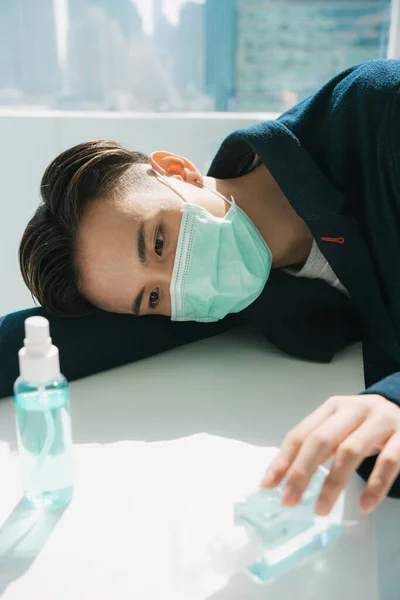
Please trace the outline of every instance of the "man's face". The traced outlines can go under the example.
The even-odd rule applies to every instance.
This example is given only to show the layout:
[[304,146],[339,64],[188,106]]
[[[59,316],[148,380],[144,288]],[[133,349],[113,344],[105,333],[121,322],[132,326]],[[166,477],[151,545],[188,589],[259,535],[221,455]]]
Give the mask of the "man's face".
[[179,177],[168,176],[166,186],[155,177],[148,165],[143,165],[146,183],[133,193],[127,192],[116,197],[94,199],[86,206],[80,221],[77,239],[77,262],[81,276],[80,283],[81,294],[94,305],[109,312],[144,315],[151,314],[171,315],[170,286],[183,208],[186,200],[201,205],[217,216],[223,216],[226,209],[223,202],[209,192],[183,180]]
[[169,290],[182,214],[183,202],[176,193],[157,182],[151,181],[151,185],[132,195],[128,193],[117,198],[101,198],[91,201],[85,209],[80,222],[77,241],[77,259],[81,277],[81,291],[88,300],[101,309],[117,313],[154,314],[171,315],[171,307]]

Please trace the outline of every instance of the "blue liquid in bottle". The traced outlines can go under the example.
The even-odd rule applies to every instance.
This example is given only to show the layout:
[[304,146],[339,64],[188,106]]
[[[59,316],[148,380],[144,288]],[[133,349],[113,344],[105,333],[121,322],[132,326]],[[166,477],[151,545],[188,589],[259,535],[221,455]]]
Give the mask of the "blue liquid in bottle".
[[19,352],[21,375],[15,383],[14,390],[18,446],[22,472],[23,498],[25,503],[34,508],[44,507],[57,509],[65,506],[71,501],[73,490],[71,419],[68,383],[59,371],[58,350],[51,343],[51,339],[48,334],[48,322],[41,317],[32,317],[26,321],[26,330],[25,347]]

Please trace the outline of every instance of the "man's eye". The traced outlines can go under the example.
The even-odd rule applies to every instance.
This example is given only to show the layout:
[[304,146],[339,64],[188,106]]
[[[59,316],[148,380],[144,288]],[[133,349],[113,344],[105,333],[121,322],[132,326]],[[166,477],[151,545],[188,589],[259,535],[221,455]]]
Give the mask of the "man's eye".
[[149,300],[149,305],[151,308],[155,308],[156,307],[159,300],[159,292],[158,288],[156,288],[150,293]]
[[157,235],[155,243],[155,251],[158,256],[160,256],[162,255],[163,247],[164,243],[163,236],[161,229],[159,229],[157,233]]

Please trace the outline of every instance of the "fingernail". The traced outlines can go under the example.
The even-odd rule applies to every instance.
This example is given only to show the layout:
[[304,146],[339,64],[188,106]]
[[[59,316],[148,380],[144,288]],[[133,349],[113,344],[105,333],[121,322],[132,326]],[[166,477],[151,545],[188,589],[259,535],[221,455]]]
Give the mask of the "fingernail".
[[376,502],[376,497],[372,495],[368,494],[362,498],[360,502],[362,511],[367,513],[371,511],[375,506]]
[[275,471],[271,470],[268,470],[264,477],[262,481],[261,486],[266,487],[273,486],[274,483],[277,475]]
[[289,486],[287,486],[284,491],[283,494],[282,499],[283,503],[288,504],[294,504],[298,502],[300,500],[301,496],[301,492],[297,489],[293,487]]
[[330,512],[331,504],[331,503],[328,497],[320,497],[317,501],[315,508],[315,512],[319,515],[321,516],[325,516]]

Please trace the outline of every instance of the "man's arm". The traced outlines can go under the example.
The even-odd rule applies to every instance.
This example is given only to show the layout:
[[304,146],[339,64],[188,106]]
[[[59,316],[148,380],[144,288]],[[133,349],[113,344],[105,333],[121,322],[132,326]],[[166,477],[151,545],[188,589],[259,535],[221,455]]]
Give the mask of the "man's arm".
[[72,318],[51,317],[41,308],[35,308],[8,315],[0,319],[0,398],[11,395],[13,384],[18,375],[18,351],[23,344],[25,319],[38,314],[50,320],[50,332],[54,343],[60,350],[61,371],[70,381],[119,366],[198,340],[212,336],[227,330],[233,324],[229,319],[209,324],[190,322],[180,323],[172,322],[166,317],[149,316],[143,317],[120,315],[98,311],[84,317]]
[[[399,368],[388,355],[385,359],[374,358],[381,364],[374,365],[372,381],[379,381],[357,396],[335,397],[328,400],[291,431],[284,439],[279,456],[269,470],[263,483],[267,486],[277,485],[286,475],[288,483],[284,501],[291,505],[297,504],[315,469],[328,458],[334,457],[333,465],[317,507],[320,514],[326,514],[355,469],[368,482],[359,503],[364,510],[371,511],[387,494],[400,498],[400,372],[389,375]],[[368,158],[374,157],[376,166],[383,170],[364,173],[365,179],[359,178],[365,189],[374,189],[374,179],[385,177],[385,185],[388,192],[386,200],[376,193],[376,203],[363,208],[361,221],[369,220],[369,227],[374,227],[374,220],[382,209],[381,202],[390,203],[393,219],[399,219],[400,199],[400,62],[382,60],[363,64],[347,70],[332,80],[317,93],[281,117],[281,121],[291,130],[313,158],[326,177],[356,203],[360,203],[357,193],[362,197],[362,187],[354,188],[354,172]],[[385,292],[395,331],[400,331],[400,295],[398,286],[392,276],[385,284]],[[386,244],[383,235],[378,244]]]

